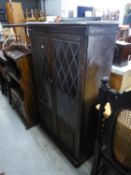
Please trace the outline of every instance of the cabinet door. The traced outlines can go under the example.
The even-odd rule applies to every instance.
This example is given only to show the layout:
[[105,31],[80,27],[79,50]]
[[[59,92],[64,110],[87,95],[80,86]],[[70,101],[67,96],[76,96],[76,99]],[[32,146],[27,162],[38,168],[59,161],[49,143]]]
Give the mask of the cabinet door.
[[52,38],[53,51],[54,77],[55,91],[56,109],[58,125],[58,136],[61,141],[65,146],[65,147],[78,157],[80,133],[81,118],[81,101],[82,95],[81,93],[82,85],[84,81],[84,69],[82,69],[83,63],[83,53],[85,52],[82,52],[83,47],[82,40],[81,36],[69,35],[58,34],[60,35],[54,34]]
[[37,93],[38,99],[38,106],[40,114],[40,121],[43,126],[44,124],[44,128],[49,130],[53,132],[54,133],[56,133],[56,129],[55,120],[53,116],[52,94],[52,83],[50,75],[49,55],[49,42],[48,35],[40,32],[35,31],[31,31],[32,50],[33,56],[33,64],[35,80]]

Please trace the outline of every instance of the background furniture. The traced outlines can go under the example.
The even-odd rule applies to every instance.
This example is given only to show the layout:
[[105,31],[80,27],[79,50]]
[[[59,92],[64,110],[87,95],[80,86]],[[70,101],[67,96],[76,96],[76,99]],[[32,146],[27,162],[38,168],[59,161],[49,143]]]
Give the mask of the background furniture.
[[131,43],[123,41],[117,41],[116,43],[114,57],[113,61],[113,65],[120,66],[118,67],[126,66],[128,63],[129,58],[131,51]]
[[7,23],[7,20],[6,13],[5,9],[0,8],[0,22],[3,23]]
[[26,47],[22,45],[18,44],[14,44],[9,47],[5,49],[4,50],[4,54],[8,62],[7,72],[9,77],[10,77],[10,87],[9,91],[11,95],[11,99],[10,102],[12,105],[19,113],[23,118],[27,125],[25,126],[29,127],[35,124],[37,124],[36,123],[38,119],[37,114],[35,100],[35,94],[33,80],[32,74],[31,59],[31,54],[30,50]]
[[[127,175],[131,174],[131,91],[122,93],[122,94],[119,93],[109,89],[108,82],[108,78],[103,78],[102,83],[99,93],[99,102],[100,106],[99,110],[98,119],[97,139],[96,141],[95,148],[94,163],[93,163],[91,175],[98,175],[101,171],[99,170],[104,170],[103,168],[105,168],[105,165],[116,173],[122,175]],[[104,174],[106,173],[103,171],[103,175]],[[102,167],[100,166],[103,165]]]
[[129,61],[127,66],[122,67],[112,66],[112,69],[109,83],[111,88],[115,89],[116,90],[121,92],[131,88],[131,62]]
[[85,23],[77,22],[76,24],[72,22],[56,24],[43,24],[39,23],[29,24],[28,26],[32,44],[33,62],[33,68],[34,72],[40,118],[40,123],[47,132],[52,135],[56,142],[75,165],[79,165],[80,163],[91,155],[93,151],[94,141],[96,134],[96,127],[97,119],[95,114],[94,105],[96,103],[98,90],[100,84],[100,80],[103,75],[109,75],[110,73],[112,62],[115,43],[115,38],[117,30],[117,24],[86,22]]
[[46,21],[46,18],[45,13],[40,10],[36,9],[32,9],[30,10],[26,9],[25,16],[25,21],[27,22],[40,21]]
[[[24,22],[25,20],[23,8],[21,3],[17,2],[13,2],[11,3],[6,3],[6,11],[8,23],[13,24],[25,23]],[[14,28],[15,33],[17,38],[18,39],[23,43],[25,43],[23,44],[27,43],[28,40],[25,28],[23,27],[16,27],[18,28]]]
[[77,8],[77,17],[85,17],[85,12],[88,11],[92,14],[92,16],[94,15],[93,11],[94,13],[94,8],[93,7],[79,6]]
[[[117,40],[124,40],[124,41],[128,38],[129,34],[129,25],[119,25],[119,29],[117,35]],[[127,42],[128,42],[128,41],[127,40]]]

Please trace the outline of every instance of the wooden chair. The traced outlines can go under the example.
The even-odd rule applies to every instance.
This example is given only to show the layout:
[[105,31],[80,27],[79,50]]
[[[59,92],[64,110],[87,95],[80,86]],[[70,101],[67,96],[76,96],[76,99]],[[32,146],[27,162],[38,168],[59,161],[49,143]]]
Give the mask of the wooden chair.
[[99,93],[99,101],[100,105],[96,107],[99,108],[98,119],[97,137],[95,145],[95,149],[94,160],[92,168],[91,175],[98,175],[98,174],[103,172],[104,175],[105,175],[105,171],[102,171],[107,167],[112,171],[119,175],[131,175],[131,91],[127,92],[124,92],[121,94],[110,89],[108,85],[108,78],[104,77],[106,78],[103,78],[101,87]]

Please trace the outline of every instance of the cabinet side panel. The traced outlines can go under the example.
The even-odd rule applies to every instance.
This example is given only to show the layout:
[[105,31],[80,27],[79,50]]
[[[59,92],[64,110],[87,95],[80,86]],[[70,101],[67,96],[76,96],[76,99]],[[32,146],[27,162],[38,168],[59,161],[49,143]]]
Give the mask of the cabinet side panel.
[[95,109],[95,105],[97,102],[98,93],[101,82],[102,77],[105,76],[110,76],[111,68],[114,52],[116,36],[116,33],[110,32],[108,26],[103,28],[101,32],[101,27],[99,33],[99,27],[94,28],[96,27],[91,26],[89,29],[88,43],[87,50],[86,72],[85,82],[84,99],[84,103],[83,116],[84,114],[83,121],[83,125],[82,129],[83,137],[82,139],[87,141],[87,143],[83,145],[84,149],[88,151],[88,147],[93,148],[92,144],[93,144],[96,134],[97,117],[97,112]]

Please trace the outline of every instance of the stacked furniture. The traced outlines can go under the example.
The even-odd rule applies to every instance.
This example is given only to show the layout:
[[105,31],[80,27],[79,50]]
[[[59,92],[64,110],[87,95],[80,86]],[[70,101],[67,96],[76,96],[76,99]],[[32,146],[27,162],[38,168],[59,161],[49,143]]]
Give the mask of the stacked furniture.
[[31,53],[29,49],[22,45],[16,44],[14,44],[9,47],[5,49],[4,50],[4,56],[6,57],[8,64],[7,69],[7,73],[10,80],[8,84],[9,84],[9,92],[10,96],[9,97],[11,105],[15,108],[25,122],[26,126],[29,127],[35,124],[37,119],[36,118],[36,111],[35,98],[35,94],[34,90],[32,73],[31,68]]
[[96,112],[94,106],[97,100],[98,89],[100,85],[100,81],[101,77],[110,74],[114,50],[115,44],[115,40],[117,29],[117,23],[86,22],[88,21],[81,22],[76,21],[75,22],[51,23],[47,24],[41,23],[29,23],[28,26],[32,44],[33,62],[33,66],[37,95],[37,100],[40,116],[40,124],[51,136],[71,161],[76,165],[80,165],[81,162],[90,157],[93,152],[94,142],[96,135],[96,125],[97,121]]

